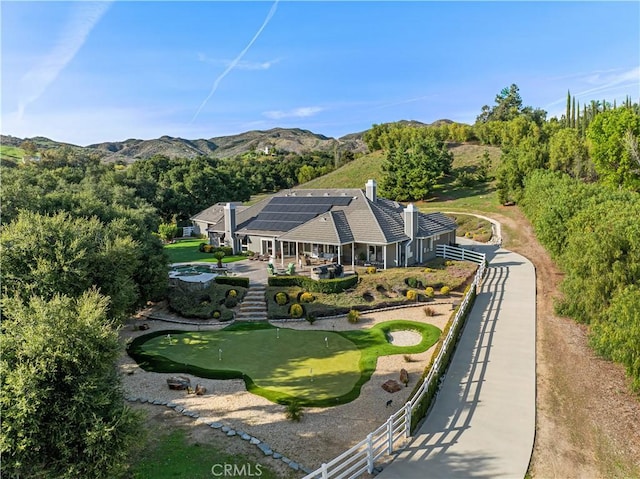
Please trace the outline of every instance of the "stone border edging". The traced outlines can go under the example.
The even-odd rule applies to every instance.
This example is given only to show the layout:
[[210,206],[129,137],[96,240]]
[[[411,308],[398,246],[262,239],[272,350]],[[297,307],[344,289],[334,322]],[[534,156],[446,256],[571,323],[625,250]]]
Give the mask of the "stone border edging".
[[[261,440],[240,430],[236,430],[217,421],[202,420],[203,423],[213,429],[218,429],[226,434],[227,438],[236,436],[246,441],[255,446],[266,456],[270,456],[276,460],[280,460],[285,464],[295,471],[301,471],[307,474],[313,473],[312,470],[292,460],[280,453],[273,451],[269,445]],[[188,410],[184,407],[172,401],[156,400],[143,397],[125,396],[124,399],[130,402],[140,402],[141,404],[160,405],[165,406],[176,411],[181,415],[195,419],[200,419],[200,414]]]

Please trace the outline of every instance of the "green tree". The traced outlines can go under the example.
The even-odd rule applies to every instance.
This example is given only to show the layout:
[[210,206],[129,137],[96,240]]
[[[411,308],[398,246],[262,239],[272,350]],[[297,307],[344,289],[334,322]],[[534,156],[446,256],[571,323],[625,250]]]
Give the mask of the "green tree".
[[630,285],[617,292],[611,300],[611,305],[603,315],[595,318],[591,328],[590,342],[597,351],[608,359],[614,360],[623,364],[632,380],[632,388],[636,391],[640,390],[640,287],[636,285]]
[[300,167],[297,175],[298,183],[301,184],[305,183],[314,179],[317,175],[316,169],[312,166],[308,165],[304,165]]
[[510,87],[506,87],[502,89],[495,99],[495,104],[492,108],[487,105],[483,106],[481,114],[476,119],[476,123],[485,123],[491,121],[508,121],[516,117],[521,113],[522,107],[522,99],[520,95],[518,86],[513,83]]
[[557,132],[550,138],[549,145],[549,169],[556,171],[562,171],[574,177],[586,178],[591,177],[593,168],[589,159],[586,145],[583,140],[578,131],[574,129],[565,128]]
[[173,240],[176,236],[178,231],[178,226],[174,223],[161,223],[158,228],[158,234],[161,240],[165,242],[169,242]]
[[492,162],[489,152],[485,150],[480,161],[480,163],[476,172],[476,176],[477,180],[481,182],[485,182],[489,180],[491,170]]
[[640,191],[640,164],[634,156],[634,152],[640,150],[640,115],[629,108],[619,108],[605,111],[596,116],[590,124],[587,130],[588,148],[598,174],[603,182],[611,186],[625,188],[635,191]]
[[48,300],[35,296],[26,303],[15,297],[3,299],[2,356],[0,363],[0,403],[2,410],[0,445],[3,475],[10,477],[26,477],[74,479],[82,477],[103,478],[119,477],[125,469],[130,448],[138,438],[140,418],[124,402],[115,363],[121,353],[116,330],[107,319],[107,299],[92,290],[75,299],[57,295]]
[[20,146],[24,151],[26,156],[31,157],[32,157],[36,155],[38,151],[37,147],[33,141],[29,140],[24,140],[20,145]]
[[98,219],[71,218],[66,212],[48,216],[30,212],[21,212],[14,222],[4,226],[0,234],[0,244],[3,253],[0,257],[0,266],[3,273],[3,293],[12,296],[16,295],[26,300],[33,295],[49,299],[60,293],[72,297],[78,297],[92,287],[97,287],[102,294],[110,297],[110,317],[121,319],[135,308],[141,298],[133,275],[141,264],[139,247],[132,238],[117,230],[124,224],[103,225]]
[[421,133],[412,128],[401,128],[394,131],[392,136],[385,139],[386,143],[386,156],[382,167],[384,174],[381,184],[381,193],[387,198],[399,201],[426,199],[438,179],[450,171],[453,158],[443,141],[435,139],[427,133]]
[[591,323],[607,309],[615,292],[629,285],[640,283],[640,205],[640,201],[636,198],[625,201],[619,198],[608,201],[601,201],[582,209],[569,223],[566,247],[560,260],[560,264],[567,273],[561,287],[564,297],[559,306],[560,312],[568,315],[581,322]]

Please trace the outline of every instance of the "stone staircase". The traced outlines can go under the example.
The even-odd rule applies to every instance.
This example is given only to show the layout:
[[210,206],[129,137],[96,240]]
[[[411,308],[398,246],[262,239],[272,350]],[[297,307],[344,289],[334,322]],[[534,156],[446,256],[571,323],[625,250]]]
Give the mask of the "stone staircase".
[[265,297],[266,286],[261,285],[252,284],[239,306],[239,309],[235,318],[238,321],[267,321],[267,303]]

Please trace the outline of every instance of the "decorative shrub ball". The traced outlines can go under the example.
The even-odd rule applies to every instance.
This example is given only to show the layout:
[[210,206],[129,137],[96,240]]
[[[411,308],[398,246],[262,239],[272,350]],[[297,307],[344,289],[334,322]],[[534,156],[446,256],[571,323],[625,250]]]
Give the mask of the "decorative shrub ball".
[[377,270],[375,266],[368,266],[366,270],[367,274],[375,274]]
[[283,292],[277,292],[275,296],[275,300],[277,304],[281,306],[287,304],[287,303],[289,299],[287,293]]
[[359,319],[360,315],[359,311],[353,309],[349,311],[347,315],[347,320],[351,323],[357,323]]
[[291,306],[290,310],[290,314],[292,318],[298,318],[302,317],[304,311],[302,305],[296,303]]
[[415,301],[417,298],[417,293],[416,291],[411,289],[412,290],[408,290],[406,296],[408,300]]
[[221,315],[220,311],[216,310],[215,312],[214,310],[212,317],[215,319],[220,319]]
[[451,291],[450,287],[446,286],[443,286],[440,290],[440,294],[445,295],[449,295],[450,291]]
[[237,297],[238,292],[234,289],[232,289],[228,291],[228,296],[231,297]]
[[313,302],[315,298],[314,297],[311,293],[307,292],[304,292],[300,297],[300,301],[304,303],[308,303]]
[[433,298],[435,294],[434,288],[432,287],[427,287],[426,289],[425,287],[424,293],[427,298]]

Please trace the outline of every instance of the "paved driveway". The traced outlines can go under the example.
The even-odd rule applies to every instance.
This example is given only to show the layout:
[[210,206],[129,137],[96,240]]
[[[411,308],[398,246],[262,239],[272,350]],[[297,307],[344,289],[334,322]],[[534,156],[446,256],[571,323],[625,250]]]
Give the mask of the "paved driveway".
[[494,247],[480,246],[473,249],[488,253],[490,267],[481,292],[477,298],[434,406],[406,449],[378,475],[378,479],[483,478],[490,479],[505,478],[522,479],[527,470],[532,450],[535,431],[535,273],[533,265],[525,258],[515,253]]

